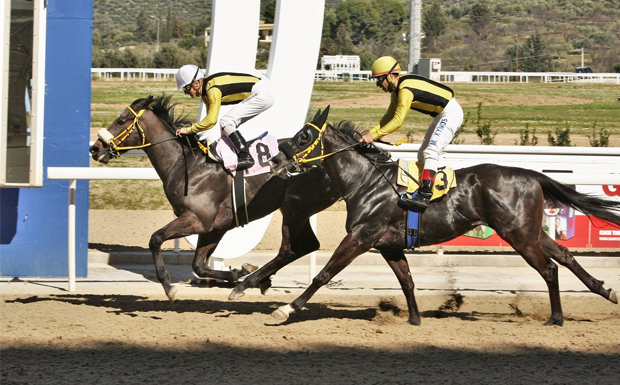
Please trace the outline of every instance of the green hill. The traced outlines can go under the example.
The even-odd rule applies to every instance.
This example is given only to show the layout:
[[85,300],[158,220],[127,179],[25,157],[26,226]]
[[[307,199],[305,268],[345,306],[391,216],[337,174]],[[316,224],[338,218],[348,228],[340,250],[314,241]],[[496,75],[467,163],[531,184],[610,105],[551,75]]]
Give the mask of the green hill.
[[[592,67],[595,72],[620,72],[620,0],[440,0],[436,1],[423,1],[423,58],[437,57],[442,59],[442,70],[504,71],[508,70],[533,71],[569,71],[581,65],[583,48],[583,65]],[[163,67],[177,63],[168,57],[181,54],[186,62],[192,57],[201,63],[205,56],[203,40],[204,29],[210,25],[212,0],[94,0],[94,62],[101,66],[132,66],[139,62],[143,65]],[[403,64],[407,62],[410,0],[326,0],[324,30],[321,55],[361,55],[363,69],[368,69],[376,57],[388,54],[397,57]],[[175,45],[165,57],[156,58],[153,47],[156,37],[156,18],[160,19],[160,43],[171,42]],[[141,51],[123,56],[138,56],[129,58],[108,52],[141,45]],[[264,63],[267,47],[259,47],[259,63]],[[270,4],[271,0],[261,0],[262,11]],[[188,52],[176,52],[177,48]]]

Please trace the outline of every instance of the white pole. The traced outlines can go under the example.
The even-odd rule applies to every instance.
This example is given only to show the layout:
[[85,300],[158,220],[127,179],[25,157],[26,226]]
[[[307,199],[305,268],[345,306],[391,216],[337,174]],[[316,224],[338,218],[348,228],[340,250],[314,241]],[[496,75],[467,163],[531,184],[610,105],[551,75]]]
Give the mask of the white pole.
[[70,179],[69,196],[69,201],[68,234],[68,273],[69,285],[68,290],[73,293],[76,289],[76,277],[75,254],[75,245],[76,213],[75,201],[76,193],[76,179]]
[[[309,284],[311,284],[313,279],[316,275],[316,252],[312,252],[310,255],[309,272]],[[312,228],[316,235],[317,221],[317,216],[316,214],[310,217],[310,224]]]
[[584,67],[584,48],[581,48],[581,67]]

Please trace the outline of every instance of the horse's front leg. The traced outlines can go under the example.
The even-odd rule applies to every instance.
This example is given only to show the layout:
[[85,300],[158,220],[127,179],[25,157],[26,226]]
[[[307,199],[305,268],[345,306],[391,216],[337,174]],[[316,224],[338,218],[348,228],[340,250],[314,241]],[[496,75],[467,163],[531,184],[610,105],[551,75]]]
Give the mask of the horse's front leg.
[[414,291],[415,284],[412,279],[408,262],[402,250],[381,250],[382,255],[394,272],[400,284],[407,301],[409,316],[408,322],[413,325],[421,325],[421,320],[416,301]]
[[196,216],[190,211],[186,211],[180,216],[152,234],[149,243],[149,247],[151,251],[155,267],[157,278],[163,286],[166,294],[171,302],[175,302],[177,290],[171,283],[170,276],[165,266],[161,250],[161,245],[167,240],[184,236],[194,234],[194,224],[197,220]]
[[313,280],[309,287],[303,292],[301,296],[288,305],[281,306],[272,313],[272,316],[281,321],[286,321],[290,314],[303,307],[319,288],[330,282],[332,278],[347,266],[358,256],[369,249],[369,246],[363,245],[349,233],[343,240],[325,266]]

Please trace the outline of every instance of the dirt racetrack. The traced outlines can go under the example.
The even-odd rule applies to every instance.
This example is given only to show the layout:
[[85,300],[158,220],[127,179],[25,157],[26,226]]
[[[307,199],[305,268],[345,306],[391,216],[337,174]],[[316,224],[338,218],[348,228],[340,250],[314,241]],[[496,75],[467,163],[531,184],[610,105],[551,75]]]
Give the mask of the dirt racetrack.
[[[263,297],[255,288],[239,301],[227,301],[229,288],[192,288],[172,304],[168,302],[159,284],[148,282],[144,290],[128,290],[132,282],[128,280],[107,291],[80,291],[73,293],[50,289],[44,281],[36,284],[46,294],[0,292],[0,328],[1,384],[135,384],[140,383],[185,384],[247,384],[251,383],[302,384],[617,384],[620,375],[620,307],[590,293],[562,291],[562,300],[566,321],[564,327],[545,327],[541,324],[549,317],[549,298],[544,290],[503,291],[491,290],[449,292],[424,289],[418,284],[418,303],[423,319],[420,327],[408,325],[405,300],[400,290],[377,290],[361,292],[324,288],[307,304],[306,309],[292,315],[287,322],[280,324],[269,315],[276,307],[291,301],[302,292],[298,287],[273,288]],[[170,219],[170,213],[107,213],[115,221],[104,221],[105,213],[91,215],[91,248],[107,249],[119,242],[131,250],[144,248],[152,231]],[[327,229],[342,228],[343,214],[326,212],[327,217],[339,219],[331,226],[319,216],[319,235],[324,247],[332,247],[341,234]],[[261,243],[264,251],[279,246],[279,233],[274,233]],[[19,282],[5,283],[5,288],[26,284]]]
[[162,294],[89,295],[71,294],[2,296],[1,306],[2,322],[1,350],[2,384],[133,384],[137,383],[188,384],[247,384],[251,383],[298,384],[617,384],[620,377],[620,308],[594,295],[563,295],[566,322],[564,327],[543,327],[542,323],[548,315],[548,300],[545,294],[501,294],[452,296],[446,295],[422,295],[418,297],[423,319],[421,327],[406,324],[405,305],[403,296],[317,294],[305,310],[294,314],[285,324],[279,324],[268,314],[276,307],[292,299],[295,293],[273,292],[264,297],[254,290],[237,302],[227,302],[228,289],[208,289],[199,297],[185,297],[171,305]]

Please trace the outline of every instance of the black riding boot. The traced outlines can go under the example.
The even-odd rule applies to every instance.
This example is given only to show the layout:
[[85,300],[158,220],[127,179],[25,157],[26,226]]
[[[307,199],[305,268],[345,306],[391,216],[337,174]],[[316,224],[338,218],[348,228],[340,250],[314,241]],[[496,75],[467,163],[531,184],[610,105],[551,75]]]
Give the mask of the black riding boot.
[[242,170],[250,168],[254,165],[255,162],[249,152],[249,149],[245,140],[238,130],[231,132],[228,136],[237,150],[238,162],[237,166],[237,170]]
[[432,193],[433,181],[429,179],[422,179],[422,185],[419,189],[417,195],[413,198],[408,198],[404,195],[403,200],[407,206],[412,207],[412,206],[424,209],[428,208],[430,199],[432,197]]

